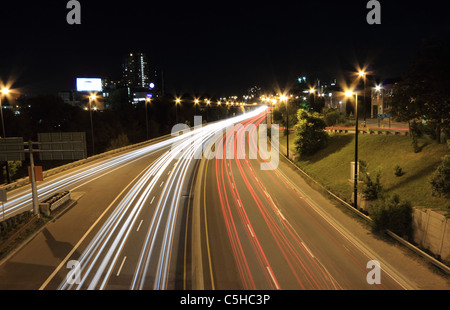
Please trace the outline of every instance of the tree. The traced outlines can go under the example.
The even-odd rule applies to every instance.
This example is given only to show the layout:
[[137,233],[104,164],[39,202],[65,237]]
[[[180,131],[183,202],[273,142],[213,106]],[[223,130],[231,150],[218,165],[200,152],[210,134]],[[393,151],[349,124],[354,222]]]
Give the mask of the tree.
[[[443,196],[446,198],[450,198],[450,155],[445,155],[442,159],[442,161],[437,168],[433,174],[430,181],[432,188],[432,194],[435,196]],[[450,143],[448,140],[447,143],[450,148]]]
[[430,126],[434,128],[436,141],[440,143],[441,131],[448,131],[450,124],[450,75],[447,73],[450,72],[450,37],[444,39],[426,42],[411,64],[410,70],[405,74],[402,80],[394,88],[392,104],[392,113],[396,115],[399,119],[404,121],[419,120],[425,120]]
[[361,186],[360,192],[364,195],[362,196],[367,200],[376,200],[381,196],[382,192],[382,188],[380,180],[381,176],[381,172],[380,169],[377,169],[374,181],[368,171],[368,166],[364,161],[360,160],[359,163],[362,176],[361,178],[363,182]]
[[297,137],[294,143],[296,147],[297,152],[300,156],[305,155],[312,155],[325,146],[328,139],[328,135],[325,131],[326,124],[320,114],[315,112],[311,113],[303,109],[299,109],[297,113],[297,117],[298,121],[294,127]]

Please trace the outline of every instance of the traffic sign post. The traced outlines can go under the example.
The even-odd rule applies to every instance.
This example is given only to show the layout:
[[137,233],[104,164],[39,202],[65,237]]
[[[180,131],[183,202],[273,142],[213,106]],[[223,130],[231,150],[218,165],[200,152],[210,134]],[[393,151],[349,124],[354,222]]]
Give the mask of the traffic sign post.
[[38,198],[36,181],[35,172],[32,144],[31,140],[28,143],[29,147],[30,163],[32,191],[33,211],[34,215],[38,217],[39,218],[40,217],[39,208]]
[[[32,203],[34,216],[40,217],[37,186],[37,177],[36,173],[39,173],[38,180],[43,180],[42,175],[42,170],[36,169],[37,168],[34,164],[34,157],[33,153],[39,153],[41,160],[72,160],[83,159],[87,157],[85,132],[71,132],[69,133],[46,133],[38,134],[39,142],[33,142],[31,141],[24,143],[22,138],[6,138],[0,139],[0,161],[25,161],[25,152],[29,152],[30,164],[30,168],[29,172],[32,191]],[[3,207],[3,202],[6,201],[6,192],[4,195],[0,190],[0,199]],[[39,149],[34,149],[32,145],[37,145]],[[28,145],[28,149],[24,149],[24,145]],[[3,209],[3,220],[5,214]]]
[[7,193],[5,189],[0,189],[0,200],[2,204],[2,207],[3,221],[5,216],[4,211],[4,203],[7,202]]

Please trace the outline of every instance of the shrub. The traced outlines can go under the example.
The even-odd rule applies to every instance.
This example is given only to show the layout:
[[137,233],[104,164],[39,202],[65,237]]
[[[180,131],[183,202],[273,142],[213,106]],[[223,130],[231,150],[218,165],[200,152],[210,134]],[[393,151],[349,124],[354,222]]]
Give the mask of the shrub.
[[378,169],[376,172],[375,180],[373,180],[368,171],[367,165],[364,161],[360,160],[359,162],[360,168],[360,179],[363,182],[361,186],[360,191],[365,199],[373,201],[379,198],[382,192],[382,188],[380,180],[381,176],[381,171]]
[[328,135],[325,131],[326,126],[324,121],[322,117],[317,112],[311,113],[303,109],[299,109],[297,115],[298,121],[294,128],[295,128],[296,135],[297,137],[294,143],[296,147],[297,152],[300,156],[305,155],[312,155],[325,146],[328,139]]
[[403,174],[404,176],[404,173],[401,167],[397,164],[394,168],[394,174],[398,177],[402,176]]
[[323,109],[322,114],[323,112],[324,117],[324,121],[327,127],[328,126],[335,126],[341,119],[342,121],[341,115],[339,111],[335,109],[330,108],[328,109]]
[[433,196],[443,196],[446,198],[450,198],[450,155],[445,155],[442,159],[441,163],[434,172],[430,180],[432,191]]
[[409,201],[400,201],[399,195],[393,194],[395,195],[383,197],[380,199],[369,208],[369,214],[373,221],[373,229],[377,232],[381,232],[388,229],[408,240],[411,239],[413,233],[412,222],[412,214],[413,210]]

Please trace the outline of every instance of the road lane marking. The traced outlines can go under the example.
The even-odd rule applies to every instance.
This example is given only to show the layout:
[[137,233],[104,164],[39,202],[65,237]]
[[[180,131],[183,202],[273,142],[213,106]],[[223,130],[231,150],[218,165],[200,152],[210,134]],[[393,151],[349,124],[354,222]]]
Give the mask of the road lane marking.
[[170,169],[167,175],[170,175],[171,171]]
[[249,224],[247,224],[247,226],[253,238],[255,237]]
[[282,213],[280,209],[278,209],[278,212],[281,218],[285,221],[286,221],[286,219]]
[[162,184],[161,182],[160,186],[161,188],[164,183],[164,181],[162,181]]
[[215,290],[214,279],[212,267],[211,251],[210,249],[209,238],[207,222],[206,203],[206,183],[207,185],[206,179],[208,167],[208,163],[205,166],[204,176],[203,191],[203,205],[205,233],[206,242],[207,248],[208,259],[209,267],[210,278],[212,289],[213,290]]
[[279,290],[280,288],[274,277],[270,268],[268,267],[270,266],[266,266],[267,271],[268,269],[269,274],[277,289]]
[[140,231],[139,230],[142,224],[143,220],[141,220],[138,226],[136,231]]
[[125,261],[127,257],[125,255],[124,258],[120,266],[116,276],[119,276],[120,273]]
[[56,268],[53,272],[41,286],[38,290],[43,290],[59,271],[66,263],[66,262],[73,254],[94,228],[100,221],[103,217],[116,202],[131,185],[144,174],[153,163],[148,166],[129,183],[119,194],[104,211],[93,224],[78,242]]
[[154,195],[150,203],[151,204],[152,204],[155,198],[155,197]]
[[301,242],[304,247],[312,258],[315,258],[311,251],[309,249],[304,242]]

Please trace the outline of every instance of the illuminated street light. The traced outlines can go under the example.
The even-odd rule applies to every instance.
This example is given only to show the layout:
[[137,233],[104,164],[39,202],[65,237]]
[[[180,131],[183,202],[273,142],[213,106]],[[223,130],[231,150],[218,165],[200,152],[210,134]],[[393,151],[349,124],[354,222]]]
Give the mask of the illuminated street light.
[[147,140],[149,139],[148,126],[149,128],[148,123],[148,119],[147,106],[151,101],[151,97],[147,97],[145,101],[145,108],[146,124],[146,136]]
[[363,70],[360,70],[358,73],[359,77],[363,78],[364,87],[363,100],[363,107],[364,121],[364,125],[366,121],[366,77],[367,73]]
[[176,113],[176,123],[178,123],[178,106],[181,102],[181,99],[180,98],[176,98],[175,102],[176,104],[175,103]]
[[[3,138],[6,138],[5,126],[4,123],[3,115],[2,96],[4,95],[6,96],[10,92],[8,88],[2,88],[0,96],[0,109],[2,126],[3,134]],[[6,161],[6,171],[7,183],[9,184],[11,180],[10,181],[10,177],[9,166],[8,161]]]
[[289,126],[288,117],[289,119],[288,110],[288,97],[284,95],[281,95],[279,98],[281,103],[282,102],[284,101],[286,106],[286,143],[287,155],[286,153],[288,160],[289,158]]
[[356,121],[355,130],[355,152],[354,173],[354,207],[357,208],[357,190],[358,168],[358,94],[355,92],[349,90],[344,93],[348,97],[353,97],[354,94],[355,96],[355,117]]

